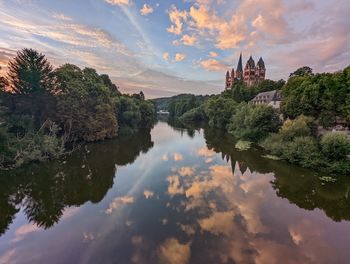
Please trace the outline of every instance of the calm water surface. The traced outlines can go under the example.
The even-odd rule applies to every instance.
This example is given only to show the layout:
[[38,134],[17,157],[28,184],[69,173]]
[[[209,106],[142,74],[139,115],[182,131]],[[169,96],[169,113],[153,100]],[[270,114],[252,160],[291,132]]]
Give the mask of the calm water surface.
[[212,129],[185,130],[174,128],[160,121],[150,133],[146,131],[131,136],[89,145],[66,159],[58,162],[33,165],[0,177],[0,263],[201,263],[350,263],[350,179],[342,178],[333,183],[319,180],[320,175],[283,163],[262,158],[258,150],[240,152],[234,149],[234,142],[228,135]]

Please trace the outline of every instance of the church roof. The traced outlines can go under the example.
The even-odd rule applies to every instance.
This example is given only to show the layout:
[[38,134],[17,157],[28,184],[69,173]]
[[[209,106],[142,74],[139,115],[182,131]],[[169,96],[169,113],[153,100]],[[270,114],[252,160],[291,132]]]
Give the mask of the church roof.
[[261,68],[265,69],[265,64],[261,56],[257,64],[257,66],[259,66]]
[[247,66],[249,66],[249,68],[255,68],[255,63],[251,55],[249,59],[247,62]]
[[243,72],[242,56],[242,55],[243,54],[240,54],[239,61],[238,63],[236,72]]

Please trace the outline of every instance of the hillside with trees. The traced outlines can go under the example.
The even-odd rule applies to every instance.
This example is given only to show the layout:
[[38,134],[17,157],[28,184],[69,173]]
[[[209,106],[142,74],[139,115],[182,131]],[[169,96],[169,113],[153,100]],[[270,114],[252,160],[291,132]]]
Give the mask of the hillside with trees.
[[20,166],[31,161],[41,161],[58,158],[70,149],[77,143],[98,141],[114,137],[121,133],[132,133],[140,128],[151,128],[155,120],[155,109],[153,103],[145,100],[143,93],[131,95],[124,95],[119,92],[117,87],[106,74],[99,75],[95,69],[89,68],[80,69],[77,65],[66,64],[54,69],[44,55],[32,49],[24,49],[18,52],[17,56],[10,61],[7,75],[0,78],[0,169],[6,169]]

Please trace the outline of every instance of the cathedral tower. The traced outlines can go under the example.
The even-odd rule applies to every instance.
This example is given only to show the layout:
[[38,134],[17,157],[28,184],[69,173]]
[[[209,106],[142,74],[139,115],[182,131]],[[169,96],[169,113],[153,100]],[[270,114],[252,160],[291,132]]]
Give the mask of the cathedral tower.
[[250,57],[246,64],[244,72],[244,81],[247,86],[250,86],[256,83],[256,79],[255,72],[256,72],[255,63],[251,55]]

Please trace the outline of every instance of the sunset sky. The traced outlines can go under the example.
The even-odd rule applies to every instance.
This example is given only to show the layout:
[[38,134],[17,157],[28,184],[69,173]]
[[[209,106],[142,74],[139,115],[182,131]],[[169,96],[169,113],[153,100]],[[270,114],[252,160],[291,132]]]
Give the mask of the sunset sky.
[[143,91],[148,98],[173,95],[180,93],[211,94],[221,92],[224,87],[224,76],[227,69],[236,67],[239,54],[242,51],[244,64],[251,54],[256,61],[262,56],[267,67],[267,78],[276,80],[288,77],[289,73],[301,66],[308,65],[318,72],[335,71],[350,65],[350,0],[184,0],[180,1],[152,0],[147,1],[135,0],[0,0],[0,65],[5,71],[8,59],[14,56],[16,50],[27,47],[45,53],[55,67],[68,62],[83,67],[92,67],[97,69],[99,73],[108,73],[121,90],[129,93]]

